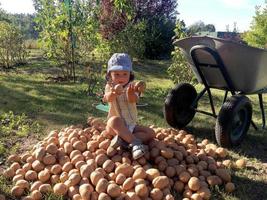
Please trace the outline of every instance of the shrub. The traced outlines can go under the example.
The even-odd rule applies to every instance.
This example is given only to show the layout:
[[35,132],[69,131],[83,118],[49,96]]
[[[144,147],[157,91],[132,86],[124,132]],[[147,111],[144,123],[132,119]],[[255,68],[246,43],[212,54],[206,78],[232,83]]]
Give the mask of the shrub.
[[194,75],[186,59],[179,48],[177,47],[175,47],[175,49],[172,53],[172,63],[168,69],[167,70],[168,74],[173,82],[176,84],[180,82],[193,82],[194,80]]
[[[168,73],[172,81],[176,84],[180,82],[193,82],[194,80],[194,76],[192,71],[190,68],[189,64],[179,48],[177,47],[175,47],[173,52],[172,53],[172,63],[168,69],[167,68],[167,73]],[[185,28],[185,24],[182,22],[184,21],[179,21],[176,23],[175,34],[176,32],[175,38],[180,39],[186,37]]]
[[18,28],[6,22],[1,21],[3,22],[0,22],[0,66],[4,67],[5,68],[9,68],[15,65],[24,64],[26,63],[26,58],[28,53],[25,49],[24,42],[22,36],[22,35],[18,29]]
[[249,45],[261,48],[263,48],[267,49],[267,1],[264,3],[266,4],[261,7],[262,6],[257,6],[255,12],[255,16],[254,14],[253,20],[250,27],[251,30],[248,31],[243,34],[243,38]]
[[20,114],[14,114],[13,111],[8,111],[10,112],[0,113],[0,131],[1,135],[0,142],[0,157],[13,151],[16,151],[19,146],[18,145],[18,141],[22,140],[30,135],[33,135],[39,137],[42,130],[42,128],[40,124],[35,121],[34,121],[27,117],[24,113]]
[[132,56],[133,57],[139,57],[139,58],[143,56],[145,51],[145,33],[146,25],[145,21],[143,21],[136,24],[132,23],[127,24],[127,26],[113,38],[111,39],[109,43],[111,51],[111,53],[118,52],[125,52]]
[[28,49],[39,49],[40,47],[39,48],[37,40],[31,39],[29,39],[25,41],[25,48]]

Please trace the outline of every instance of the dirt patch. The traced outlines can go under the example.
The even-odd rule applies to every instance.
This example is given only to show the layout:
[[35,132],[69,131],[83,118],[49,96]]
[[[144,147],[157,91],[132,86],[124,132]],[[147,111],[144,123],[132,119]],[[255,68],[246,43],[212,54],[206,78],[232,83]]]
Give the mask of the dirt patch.
[[17,151],[18,154],[21,154],[32,149],[32,146],[38,143],[38,140],[36,136],[32,135],[28,136],[30,137],[24,138],[20,141],[20,146]]
[[[17,147],[15,153],[20,155],[27,151],[31,150],[34,145],[38,143],[39,140],[38,139],[35,135],[30,135],[30,136],[22,138],[15,139],[9,140],[6,144],[6,148],[11,149],[15,144]],[[6,164],[5,162],[8,157],[8,155],[4,155],[0,157],[1,161],[0,166],[0,174],[2,173],[4,168],[6,168]]]

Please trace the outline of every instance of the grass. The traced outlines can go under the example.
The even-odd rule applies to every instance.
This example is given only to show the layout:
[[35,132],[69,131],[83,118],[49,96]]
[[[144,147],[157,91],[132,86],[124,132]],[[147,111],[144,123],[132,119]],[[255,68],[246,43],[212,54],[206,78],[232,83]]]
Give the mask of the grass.
[[[30,133],[20,137],[10,134],[0,138],[0,160],[4,161],[9,153],[3,150],[7,147],[7,143],[14,145],[12,152],[21,152],[31,148],[31,145],[45,136],[50,130],[57,129],[73,124],[84,124],[88,116],[92,115],[96,117],[106,118],[106,114],[98,110],[93,106],[99,103],[99,98],[94,96],[87,96],[85,91],[87,87],[86,83],[82,82],[72,83],[55,83],[45,80],[46,77],[59,73],[59,69],[51,66],[49,62],[41,58],[35,53],[31,53],[31,59],[28,65],[20,67],[13,71],[7,72],[0,72],[0,115],[11,111],[16,115],[20,116],[24,113],[29,119],[39,124],[41,128],[37,134]],[[231,195],[224,193],[222,188],[213,188],[213,199],[222,199],[233,200],[240,199],[244,200],[259,199],[266,199],[267,195],[267,150],[266,146],[267,142],[267,131],[260,129],[257,131],[250,127],[246,140],[240,146],[230,150],[230,157],[234,160],[241,158],[247,159],[248,163],[248,168],[232,172],[233,181],[238,189]],[[173,85],[169,79],[166,70],[171,62],[168,61],[135,60],[134,65],[135,75],[137,80],[145,80],[147,83],[147,90],[145,94],[141,99],[141,103],[148,103],[148,105],[139,109],[139,122],[145,125],[155,124],[160,127],[169,127],[164,119],[162,111],[165,98],[169,90]],[[206,138],[215,143],[214,134],[215,119],[201,114],[196,114],[192,122],[185,128],[200,140]],[[260,126],[261,120],[260,112],[257,100],[254,96],[250,96],[253,103],[253,119],[258,126]],[[212,92],[215,98],[215,104],[218,113],[223,97],[223,92],[214,89]],[[10,184],[0,175],[0,192],[8,194],[10,190]],[[206,110],[210,109],[207,97],[204,97],[199,103],[199,109]],[[60,199],[59,197],[47,196],[46,199]],[[83,76],[83,69],[78,69],[79,76]],[[199,92],[203,86],[197,85],[197,89]],[[98,91],[103,90],[98,87]]]

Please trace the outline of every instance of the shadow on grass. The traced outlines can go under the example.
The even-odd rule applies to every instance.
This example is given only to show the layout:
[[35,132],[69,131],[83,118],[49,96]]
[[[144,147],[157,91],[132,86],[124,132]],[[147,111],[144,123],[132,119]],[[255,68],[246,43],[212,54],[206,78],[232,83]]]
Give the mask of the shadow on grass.
[[233,182],[235,183],[236,189],[233,195],[242,200],[266,200],[267,198],[267,182],[265,181],[266,182],[261,181],[253,180],[243,176],[234,176],[236,175],[232,176]]
[[[71,87],[63,87],[63,85],[59,85],[53,84],[45,85],[42,81],[34,80],[29,80],[23,79],[19,77],[14,78],[10,77],[10,78],[6,83],[10,82],[11,84],[8,86],[4,85],[0,85],[1,96],[0,103],[0,111],[4,112],[8,112],[10,109],[16,113],[24,113],[33,118],[37,118],[49,122],[57,123],[63,125],[75,123],[85,123],[88,115],[103,116],[91,105],[96,101],[98,101],[97,98],[91,97],[89,99],[85,92],[81,91],[81,88],[71,85]],[[32,91],[37,94],[32,96],[31,92]],[[16,85],[17,85],[20,89],[19,91]]]

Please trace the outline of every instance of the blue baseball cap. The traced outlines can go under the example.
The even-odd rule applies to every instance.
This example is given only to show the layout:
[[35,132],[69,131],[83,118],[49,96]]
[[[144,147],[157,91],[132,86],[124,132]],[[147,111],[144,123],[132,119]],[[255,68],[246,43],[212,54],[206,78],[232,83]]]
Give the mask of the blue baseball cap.
[[112,55],[108,62],[108,67],[107,72],[109,73],[111,71],[132,71],[132,63],[131,59],[129,55],[125,53],[116,53]]

